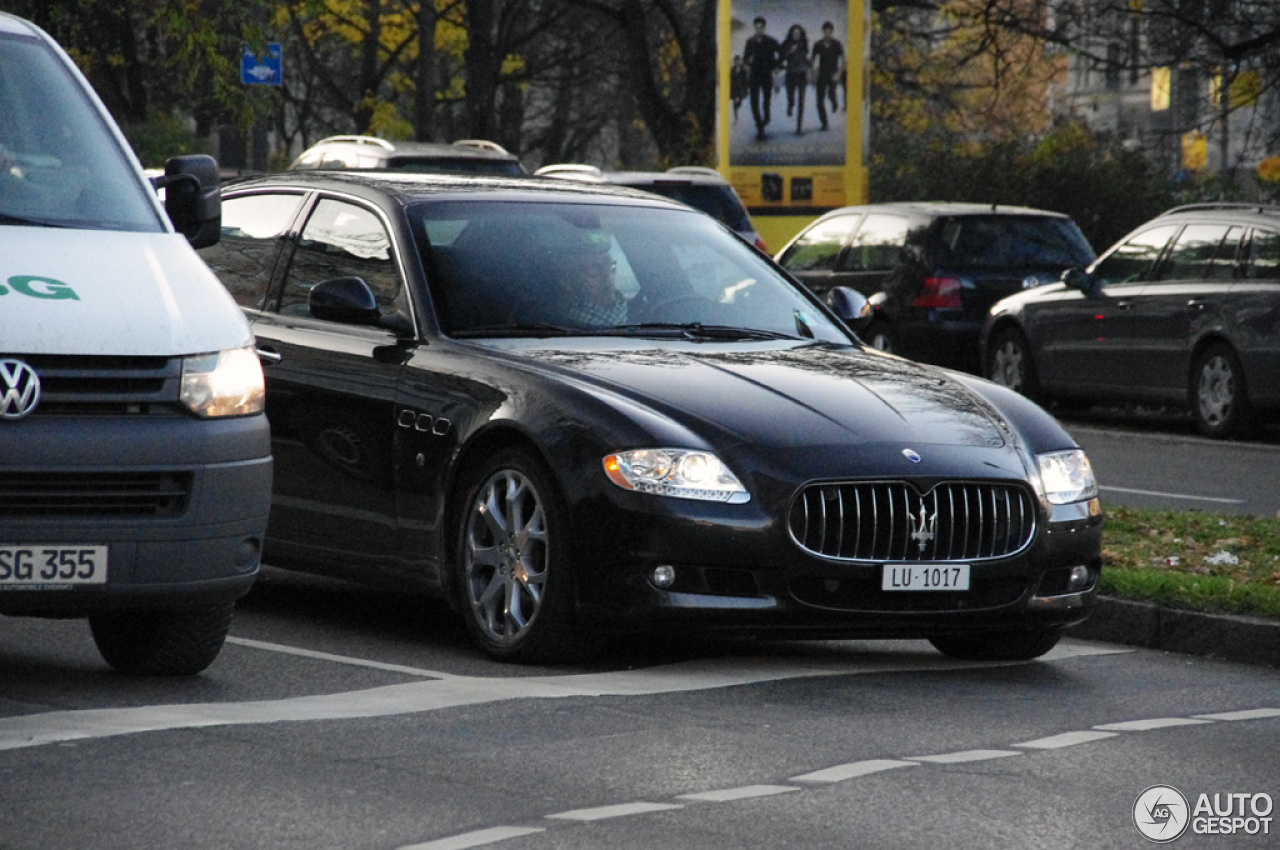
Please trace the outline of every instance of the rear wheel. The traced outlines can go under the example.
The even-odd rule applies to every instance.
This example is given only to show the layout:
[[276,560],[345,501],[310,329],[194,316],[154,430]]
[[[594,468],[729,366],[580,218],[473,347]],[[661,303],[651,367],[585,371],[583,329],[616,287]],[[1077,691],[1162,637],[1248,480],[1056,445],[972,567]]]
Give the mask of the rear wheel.
[[567,530],[564,504],[553,478],[542,463],[526,451],[507,448],[472,470],[465,480],[457,552],[457,576],[460,605],[471,634],[488,654],[509,661],[551,663],[579,657],[584,650],[572,611],[573,590],[567,554]]
[[1207,436],[1217,438],[1237,436],[1248,433],[1254,425],[1254,416],[1248,401],[1242,366],[1235,352],[1228,345],[1217,343],[1208,347],[1196,357],[1190,374],[1189,387],[1194,413],[1198,427]]
[[1059,629],[1024,629],[966,635],[949,635],[930,638],[932,645],[945,655],[962,660],[1029,660],[1042,656],[1056,646],[1062,636]]
[[230,603],[203,609],[164,611],[139,611],[127,610],[96,613],[89,617],[91,633],[102,657],[115,669],[124,673],[148,675],[191,675],[205,670],[219,654],[231,624],[235,604]]
[[1029,345],[1021,332],[1010,329],[996,333],[988,350],[986,376],[994,382],[1012,389],[1029,398],[1034,398],[1039,392],[1037,376]]

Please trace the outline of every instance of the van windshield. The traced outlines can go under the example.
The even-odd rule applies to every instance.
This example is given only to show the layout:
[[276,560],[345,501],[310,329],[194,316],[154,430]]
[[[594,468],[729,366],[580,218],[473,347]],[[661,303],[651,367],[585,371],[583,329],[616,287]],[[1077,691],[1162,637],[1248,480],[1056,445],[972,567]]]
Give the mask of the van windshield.
[[44,42],[32,37],[0,32],[0,225],[24,224],[76,228],[161,232],[165,228],[134,167],[71,72]]

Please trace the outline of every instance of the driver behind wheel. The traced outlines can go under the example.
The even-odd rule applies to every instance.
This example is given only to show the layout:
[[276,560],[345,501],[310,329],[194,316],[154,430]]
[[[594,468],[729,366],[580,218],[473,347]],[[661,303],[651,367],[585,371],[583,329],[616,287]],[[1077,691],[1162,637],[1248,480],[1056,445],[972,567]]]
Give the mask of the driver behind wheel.
[[576,230],[564,235],[556,249],[555,268],[558,278],[556,287],[565,324],[582,327],[611,327],[627,323],[629,303],[615,285],[616,262],[610,254],[612,240],[606,233],[596,230]]

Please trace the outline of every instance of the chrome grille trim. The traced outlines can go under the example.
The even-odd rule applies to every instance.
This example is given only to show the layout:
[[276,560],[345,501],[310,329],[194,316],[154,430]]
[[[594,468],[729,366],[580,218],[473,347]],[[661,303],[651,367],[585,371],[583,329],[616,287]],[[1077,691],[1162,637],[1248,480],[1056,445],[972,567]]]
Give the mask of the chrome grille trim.
[[1030,545],[1037,527],[1037,503],[1028,487],[1012,482],[944,481],[922,493],[910,481],[817,482],[799,490],[793,501],[788,524],[794,542],[807,552],[834,560],[874,562],[973,562],[1013,556]]

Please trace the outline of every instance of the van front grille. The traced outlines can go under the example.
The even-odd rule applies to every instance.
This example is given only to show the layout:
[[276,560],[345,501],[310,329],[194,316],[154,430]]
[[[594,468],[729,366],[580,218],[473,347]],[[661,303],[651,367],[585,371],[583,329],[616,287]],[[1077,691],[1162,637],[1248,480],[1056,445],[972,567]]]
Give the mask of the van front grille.
[[163,518],[180,516],[187,509],[192,485],[192,474],[187,472],[138,472],[84,473],[0,472],[0,517],[56,518],[61,517],[146,517]]

